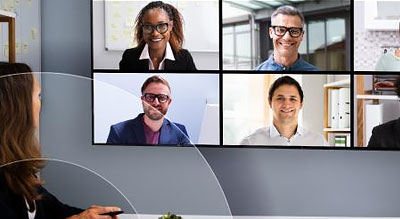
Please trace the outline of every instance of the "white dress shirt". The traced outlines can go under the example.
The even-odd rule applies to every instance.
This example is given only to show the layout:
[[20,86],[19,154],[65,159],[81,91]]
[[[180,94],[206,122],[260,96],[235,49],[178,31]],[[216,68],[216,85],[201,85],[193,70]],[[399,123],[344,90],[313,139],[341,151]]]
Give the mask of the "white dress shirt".
[[276,146],[329,146],[329,145],[323,136],[317,133],[312,132],[305,129],[299,126],[298,126],[295,134],[291,138],[287,138],[280,135],[280,134],[274,125],[266,127],[257,130],[253,133],[245,138],[241,141],[240,145],[257,145],[261,146],[265,145]]
[[[160,63],[158,69],[156,69],[157,70],[164,70],[165,66],[165,59],[169,59],[170,60],[175,61],[174,55],[173,53],[170,45],[169,42],[167,42],[166,49],[164,57]],[[139,58],[139,60],[149,59],[149,70],[155,70],[152,60],[151,60],[149,52],[148,44],[146,44]]]
[[29,211],[30,207],[28,203],[26,198],[24,196],[25,203],[27,207],[28,218],[30,219],[34,219],[36,215],[36,203],[37,202],[33,201],[34,206],[34,210],[32,211],[33,212]]

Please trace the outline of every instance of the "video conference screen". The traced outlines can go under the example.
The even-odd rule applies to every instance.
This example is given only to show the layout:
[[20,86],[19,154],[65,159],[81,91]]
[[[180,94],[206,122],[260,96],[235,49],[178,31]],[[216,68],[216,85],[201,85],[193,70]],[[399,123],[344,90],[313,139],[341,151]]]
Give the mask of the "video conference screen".
[[400,140],[391,138],[399,127],[400,63],[400,54],[398,42],[400,35],[400,13],[391,9],[400,3],[379,1],[263,1],[125,1],[104,0],[92,2],[93,145],[153,146],[197,146],[259,148],[278,147],[282,148],[395,149],[400,146]]

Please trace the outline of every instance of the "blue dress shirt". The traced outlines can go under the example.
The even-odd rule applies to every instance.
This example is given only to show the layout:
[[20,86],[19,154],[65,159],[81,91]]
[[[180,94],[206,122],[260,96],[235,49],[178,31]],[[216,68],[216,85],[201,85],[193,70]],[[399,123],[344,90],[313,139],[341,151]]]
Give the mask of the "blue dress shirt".
[[260,71],[264,70],[275,71],[319,71],[319,68],[304,61],[300,55],[298,55],[298,59],[297,60],[292,66],[286,67],[281,64],[274,61],[274,58],[272,53],[269,58],[254,69],[255,70]]

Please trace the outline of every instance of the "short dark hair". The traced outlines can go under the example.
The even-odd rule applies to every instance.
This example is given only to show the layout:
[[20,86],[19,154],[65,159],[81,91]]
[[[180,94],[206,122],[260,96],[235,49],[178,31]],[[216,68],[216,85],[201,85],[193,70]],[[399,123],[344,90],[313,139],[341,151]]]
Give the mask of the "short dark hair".
[[269,90],[269,93],[268,100],[271,105],[272,99],[272,97],[276,89],[277,89],[281,86],[286,85],[291,85],[296,87],[300,96],[300,99],[302,103],[303,101],[304,95],[302,89],[300,85],[296,80],[289,76],[283,76],[274,81]]
[[146,80],[143,84],[141,88],[141,91],[142,95],[145,89],[146,89],[149,84],[154,83],[159,83],[163,84],[167,86],[170,92],[171,92],[171,91],[168,81],[163,78],[162,77],[158,75],[153,75],[155,76],[152,76],[147,79]]
[[286,5],[282,6],[281,6],[276,9],[271,16],[271,24],[274,17],[275,17],[280,14],[285,15],[293,16],[297,16],[301,19],[301,23],[303,27],[305,22],[305,21],[304,17],[300,11],[296,8],[292,6]]

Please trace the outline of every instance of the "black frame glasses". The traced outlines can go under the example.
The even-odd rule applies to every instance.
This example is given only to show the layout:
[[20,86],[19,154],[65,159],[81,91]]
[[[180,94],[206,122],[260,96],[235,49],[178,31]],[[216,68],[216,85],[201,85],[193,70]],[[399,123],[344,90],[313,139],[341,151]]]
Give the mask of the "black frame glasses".
[[[274,34],[280,37],[282,37],[287,33],[285,32],[289,32],[289,35],[293,38],[297,38],[301,36],[303,32],[303,28],[301,27],[294,27],[276,26],[270,26],[273,28],[274,32]],[[277,28],[281,28],[284,29],[284,32],[279,34],[277,31]],[[280,32],[282,32],[281,30]]]
[[153,103],[157,97],[158,102],[161,103],[165,103],[169,100],[169,96],[165,94],[160,94],[148,93],[144,93],[142,96],[142,97],[146,102]]
[[[168,22],[166,23],[162,23],[155,25],[145,24],[141,24],[141,27],[144,34],[152,34],[155,29],[158,33],[163,34],[167,32],[169,27],[169,23]],[[164,29],[165,27],[165,31]]]

